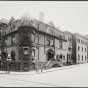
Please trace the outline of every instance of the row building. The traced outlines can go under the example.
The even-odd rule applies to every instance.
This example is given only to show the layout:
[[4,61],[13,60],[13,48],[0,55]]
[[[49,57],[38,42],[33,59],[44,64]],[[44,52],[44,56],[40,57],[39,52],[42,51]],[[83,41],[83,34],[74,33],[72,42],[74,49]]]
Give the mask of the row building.
[[[47,24],[38,20],[34,19],[20,19],[14,20],[16,19],[11,19],[7,25],[2,31],[2,39],[4,40],[3,44],[2,44],[4,48],[2,53],[6,53],[7,55],[5,56],[8,56],[9,55],[12,60],[12,63],[16,63],[13,67],[17,70],[29,70],[34,69],[33,61],[35,60],[38,64],[37,66],[39,67],[44,64],[51,60],[53,60],[53,61],[58,59],[59,62],[61,59],[61,63],[64,65],[79,64],[83,63],[87,63],[88,61],[88,39],[85,37],[79,34],[74,34],[70,32],[66,31],[64,31],[64,32],[55,27],[55,26]],[[18,67],[20,68],[15,68]]]
[[76,64],[80,64],[87,63],[88,61],[88,54],[87,56],[88,50],[88,38],[86,38],[86,37],[81,35],[77,33],[76,32],[73,36],[73,57]]

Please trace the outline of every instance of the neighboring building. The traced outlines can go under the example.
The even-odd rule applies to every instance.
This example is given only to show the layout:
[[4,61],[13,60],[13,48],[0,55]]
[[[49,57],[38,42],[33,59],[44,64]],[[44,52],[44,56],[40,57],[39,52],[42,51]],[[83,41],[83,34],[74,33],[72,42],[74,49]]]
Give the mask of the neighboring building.
[[43,41],[43,39],[40,39],[44,42],[42,42],[44,46],[38,48],[40,48],[39,52],[40,50],[40,53],[39,53],[41,61],[44,60],[46,61],[47,59],[46,55],[49,49],[51,49],[55,52],[55,56],[52,58],[57,58],[58,57],[62,59],[62,63],[65,64],[66,64],[67,60],[67,54],[66,47],[65,43],[67,42],[64,36],[64,33],[58,29],[53,26],[52,26],[48,24],[46,24],[37,20],[35,20],[34,23],[35,26],[39,24],[39,30],[43,32],[42,36],[40,33],[41,37],[39,38],[43,38],[42,37],[46,40]]
[[72,50],[73,46],[72,48],[72,33],[71,33],[67,31],[65,31],[64,34],[67,41],[66,44],[67,56],[67,64],[73,64],[72,53],[73,53]]
[[[88,40],[87,42],[87,59],[88,57]],[[88,39],[88,35],[84,36]],[[88,63],[88,58],[87,61]]]
[[5,22],[0,22],[0,61],[1,59],[1,51],[3,51],[4,45],[4,40],[2,39],[2,35],[3,29],[4,31],[7,26],[7,23]]
[[72,56],[74,60],[75,63],[79,64],[83,63],[87,63],[88,58],[87,55],[87,45],[88,39],[85,37],[79,34],[75,34],[77,33],[73,34],[73,44],[72,42],[73,46],[73,56]]

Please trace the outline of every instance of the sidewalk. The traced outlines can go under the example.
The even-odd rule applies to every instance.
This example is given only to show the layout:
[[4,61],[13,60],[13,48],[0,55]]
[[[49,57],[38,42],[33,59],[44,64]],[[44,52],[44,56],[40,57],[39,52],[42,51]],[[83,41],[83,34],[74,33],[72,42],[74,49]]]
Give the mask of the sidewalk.
[[10,74],[4,74],[2,75],[1,73],[0,78],[0,86],[3,86],[6,87],[4,86],[8,87],[6,86],[10,87],[12,86],[19,87],[17,86],[22,87],[40,87],[38,86],[43,87],[48,87],[46,86],[52,87],[50,86],[54,87],[52,86],[56,87],[61,86],[59,87],[64,86],[68,87],[75,86],[79,86],[77,87],[83,86],[81,87],[86,86],[88,86],[88,68],[87,70],[88,66],[88,62],[87,64],[80,64],[76,65],[66,66],[55,68],[50,69],[46,70],[42,70],[44,71],[42,72],[37,73],[36,71],[24,72],[10,72]]
[[[36,75],[44,73],[51,72],[59,70],[69,69],[74,68],[78,66],[85,65],[85,64],[79,64],[77,65],[73,65],[60,67],[53,68],[45,70],[42,70],[42,73],[40,69],[38,72],[34,71],[24,72],[11,72],[9,73],[13,75],[14,74],[21,75],[25,75],[23,74],[27,75],[25,74],[29,75],[27,74],[32,75]],[[4,72],[2,71],[2,73],[6,73]],[[86,65],[87,64],[88,64],[87,62]],[[0,72],[1,72],[1,71],[0,70]]]

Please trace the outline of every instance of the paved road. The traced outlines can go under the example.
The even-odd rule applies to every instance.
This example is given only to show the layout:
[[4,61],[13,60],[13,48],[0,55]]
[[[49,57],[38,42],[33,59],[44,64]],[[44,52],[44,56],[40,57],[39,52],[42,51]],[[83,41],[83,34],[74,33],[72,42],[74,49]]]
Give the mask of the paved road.
[[55,86],[60,87],[88,87],[88,64],[82,64],[80,65],[72,66],[68,68],[64,68],[64,67],[62,68],[53,70],[53,71],[51,70],[47,72],[36,74],[37,73],[33,73],[33,75],[28,72],[24,73],[17,73],[19,74],[15,73],[5,74],[0,74],[0,86],[9,87],[14,87],[12,86],[17,87],[37,87],[35,86],[40,87],[50,87],[54,86],[57,87]]

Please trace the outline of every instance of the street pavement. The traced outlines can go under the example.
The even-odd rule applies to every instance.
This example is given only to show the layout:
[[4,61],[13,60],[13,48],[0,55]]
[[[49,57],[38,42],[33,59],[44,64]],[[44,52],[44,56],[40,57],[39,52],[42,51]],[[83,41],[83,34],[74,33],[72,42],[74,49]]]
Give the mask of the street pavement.
[[77,65],[67,66],[61,67],[50,69],[45,71],[44,69],[43,72],[34,72],[36,71],[28,72],[10,72],[9,74],[5,72],[0,72],[0,87],[88,87],[88,62],[87,64],[83,64]]

